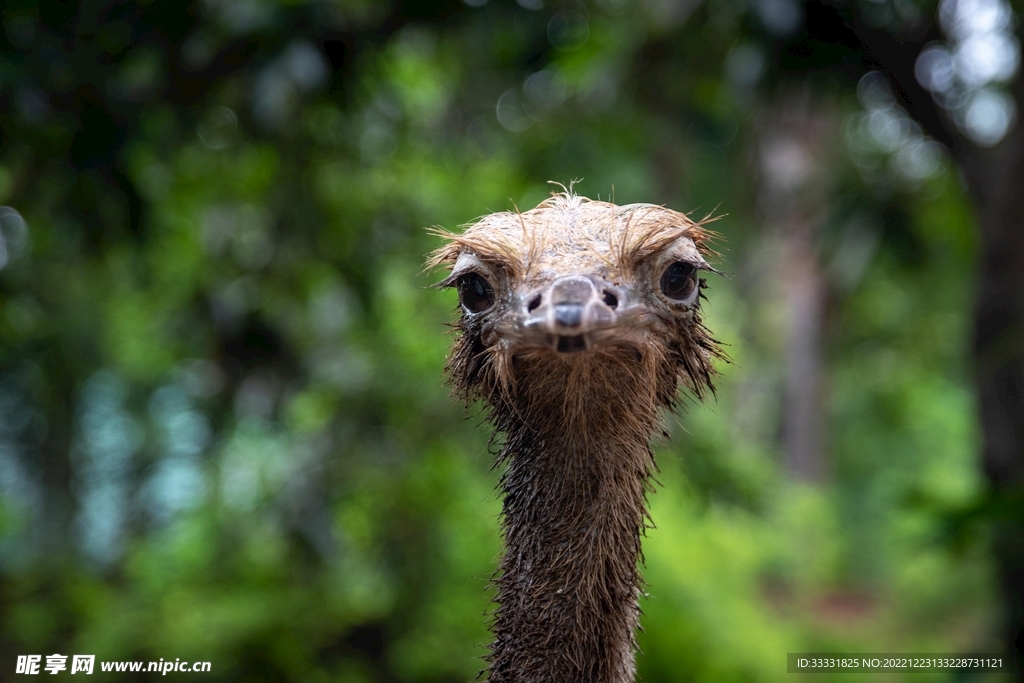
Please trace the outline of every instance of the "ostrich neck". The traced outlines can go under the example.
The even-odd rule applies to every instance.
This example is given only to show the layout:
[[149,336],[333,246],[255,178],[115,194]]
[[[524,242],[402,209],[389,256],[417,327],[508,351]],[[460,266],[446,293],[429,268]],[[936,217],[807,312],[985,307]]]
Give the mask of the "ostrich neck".
[[645,522],[645,493],[653,464],[648,442],[657,420],[656,411],[648,410],[642,416],[621,414],[622,402],[591,394],[580,410],[571,411],[562,403],[530,400],[531,407],[506,427],[503,521],[505,548],[498,575],[489,682],[494,683],[625,683],[634,679],[635,633],[638,617],[640,536]]

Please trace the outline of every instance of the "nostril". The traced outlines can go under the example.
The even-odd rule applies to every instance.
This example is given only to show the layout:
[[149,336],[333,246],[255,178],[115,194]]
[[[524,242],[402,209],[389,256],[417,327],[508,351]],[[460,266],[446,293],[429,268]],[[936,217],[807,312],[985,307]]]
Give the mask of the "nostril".
[[532,312],[541,305],[542,298],[540,294],[539,294],[529,301],[528,306],[528,312]]
[[617,307],[618,303],[618,299],[616,295],[611,291],[606,289],[603,293],[603,300],[606,305],[613,309]]

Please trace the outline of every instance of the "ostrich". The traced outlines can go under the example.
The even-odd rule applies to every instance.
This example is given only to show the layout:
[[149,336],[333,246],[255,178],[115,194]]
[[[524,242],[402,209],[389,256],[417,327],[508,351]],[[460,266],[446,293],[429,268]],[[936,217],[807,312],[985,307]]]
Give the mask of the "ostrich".
[[706,261],[710,233],[681,213],[649,204],[618,205],[586,199],[567,190],[553,195],[531,211],[489,214],[459,234],[437,231],[447,242],[429,258],[428,266],[450,265],[450,275],[437,285],[458,289],[461,311],[456,339],[446,367],[456,397],[484,400],[500,449],[504,551],[494,579],[496,591],[488,669],[489,683],[625,683],[634,679],[642,534],[647,520],[645,500],[655,465],[649,442],[661,429],[661,412],[675,406],[680,382],[700,398],[713,389],[713,359],[722,355],[700,319],[701,271],[713,270]]

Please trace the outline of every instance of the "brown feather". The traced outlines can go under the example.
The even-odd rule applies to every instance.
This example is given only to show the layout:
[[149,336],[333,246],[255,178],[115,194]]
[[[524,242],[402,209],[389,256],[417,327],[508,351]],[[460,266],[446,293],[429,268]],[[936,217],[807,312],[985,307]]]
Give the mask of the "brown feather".
[[[455,394],[465,401],[482,399],[501,445],[504,553],[494,580],[497,590],[488,674],[491,683],[624,683],[634,678],[635,638],[638,616],[640,538],[648,519],[644,502],[655,466],[649,441],[662,431],[662,413],[676,408],[680,383],[700,398],[714,391],[714,360],[724,356],[701,320],[699,303],[685,309],[664,304],[654,292],[657,274],[653,269],[662,252],[685,238],[703,258],[712,256],[709,217],[697,223],[670,209],[645,203],[623,206],[585,199],[568,191],[555,194],[530,211],[486,215],[460,233],[433,230],[446,243],[428,257],[427,266],[454,265],[462,254],[470,253],[494,271],[498,301],[493,311],[478,315],[463,314],[446,369]],[[513,321],[529,293],[563,275],[582,274],[624,287],[651,308],[651,323],[644,333],[577,353],[560,353],[544,348],[516,348]]]

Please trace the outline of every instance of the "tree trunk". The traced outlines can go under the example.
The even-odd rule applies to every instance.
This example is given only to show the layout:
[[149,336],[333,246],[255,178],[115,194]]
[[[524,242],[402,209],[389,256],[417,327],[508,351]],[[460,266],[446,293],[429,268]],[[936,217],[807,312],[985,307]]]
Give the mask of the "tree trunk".
[[769,109],[759,136],[762,194],[759,203],[767,225],[766,238],[777,240],[781,246],[778,279],[782,286],[787,310],[787,328],[785,332],[786,365],[783,437],[787,470],[794,479],[806,482],[821,482],[827,471],[823,441],[822,385],[824,372],[822,347],[827,283],[819,262],[817,239],[820,222],[828,201],[828,165],[824,158],[830,153],[831,114],[803,88],[779,96]]
[[[890,77],[902,104],[927,133],[946,145],[967,180],[980,228],[980,271],[975,305],[974,364],[983,439],[983,465],[991,486],[995,531],[993,552],[1002,586],[1005,610],[1002,642],[1016,665],[1015,679],[1024,681],[1024,127],[1019,123],[994,149],[981,149],[968,141],[914,77],[914,62],[926,43],[936,37],[937,26],[912,38],[895,36],[869,26],[854,26],[854,31],[862,44],[868,64],[879,66]],[[1010,86],[1020,112],[1024,103],[1024,70]]]
[[1024,131],[1019,127],[990,155],[979,156],[966,166],[977,205],[982,241],[979,284],[976,302],[974,351],[981,424],[983,429],[983,458],[985,470],[992,487],[995,532],[993,549],[1005,599],[1004,641],[1015,659],[1018,680],[1024,679]]

